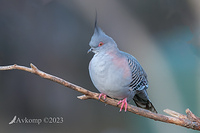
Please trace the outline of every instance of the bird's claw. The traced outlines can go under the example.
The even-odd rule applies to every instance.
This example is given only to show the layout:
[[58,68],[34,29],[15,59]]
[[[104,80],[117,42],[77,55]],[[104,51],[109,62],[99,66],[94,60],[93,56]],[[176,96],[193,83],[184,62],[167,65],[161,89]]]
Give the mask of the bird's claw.
[[120,112],[121,112],[124,106],[125,110],[126,113],[127,109],[127,98],[123,98],[125,99],[119,101],[117,104],[118,106],[121,102],[122,103],[120,109],[119,113]]
[[100,93],[98,99],[99,97],[99,101],[103,95],[103,100],[106,100],[106,94],[102,93]]

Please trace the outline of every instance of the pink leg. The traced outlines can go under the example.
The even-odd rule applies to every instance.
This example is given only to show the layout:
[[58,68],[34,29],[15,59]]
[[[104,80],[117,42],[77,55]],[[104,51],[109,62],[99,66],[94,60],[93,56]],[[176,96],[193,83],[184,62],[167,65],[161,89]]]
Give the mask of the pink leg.
[[102,95],[104,100],[106,99],[106,94],[102,93],[100,93],[99,96],[99,101],[101,98]]
[[118,106],[121,102],[122,104],[119,112],[121,112],[123,107],[125,107],[125,113],[127,110],[127,98],[123,98],[125,99],[119,101],[118,104]]

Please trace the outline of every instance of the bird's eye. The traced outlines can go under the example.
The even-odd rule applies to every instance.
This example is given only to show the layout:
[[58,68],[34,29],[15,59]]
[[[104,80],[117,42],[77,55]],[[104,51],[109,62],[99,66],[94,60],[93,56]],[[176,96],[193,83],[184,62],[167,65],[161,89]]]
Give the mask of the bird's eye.
[[100,42],[98,46],[99,47],[103,45],[105,43],[101,42]]

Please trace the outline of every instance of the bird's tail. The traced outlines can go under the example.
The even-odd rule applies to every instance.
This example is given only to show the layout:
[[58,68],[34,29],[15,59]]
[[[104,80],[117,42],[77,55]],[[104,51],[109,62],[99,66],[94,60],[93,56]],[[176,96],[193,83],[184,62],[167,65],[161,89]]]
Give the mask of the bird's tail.
[[136,94],[135,95],[133,99],[136,105],[141,108],[146,109],[152,112],[157,113],[156,109],[155,108],[148,97],[146,90],[142,90],[144,91],[141,91]]

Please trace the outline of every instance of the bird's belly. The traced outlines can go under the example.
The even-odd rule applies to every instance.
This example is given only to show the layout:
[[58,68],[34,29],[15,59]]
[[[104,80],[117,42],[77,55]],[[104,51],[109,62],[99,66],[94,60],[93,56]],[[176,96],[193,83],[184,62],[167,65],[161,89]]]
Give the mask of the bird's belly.
[[113,98],[122,99],[130,96],[131,93],[129,89],[129,85],[130,81],[125,78],[124,75],[124,69],[122,68],[123,69],[116,68],[116,66],[111,63],[113,62],[107,61],[108,62],[99,61],[98,63],[90,61],[90,74],[92,81],[95,86],[100,92],[105,94]]
[[109,71],[113,71],[114,68],[109,68],[111,69],[108,69],[106,80],[104,81],[105,87],[101,89],[104,93],[113,98],[122,99],[128,97],[130,94],[129,86],[129,82],[123,78],[123,72],[117,71],[114,73]]

